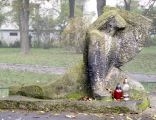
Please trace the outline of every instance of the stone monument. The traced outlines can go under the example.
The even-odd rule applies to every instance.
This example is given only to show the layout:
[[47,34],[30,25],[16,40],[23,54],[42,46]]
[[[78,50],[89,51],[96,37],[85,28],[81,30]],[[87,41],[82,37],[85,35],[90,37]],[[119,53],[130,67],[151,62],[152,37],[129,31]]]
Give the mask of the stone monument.
[[82,93],[84,92],[82,88],[84,87],[88,89],[91,88],[91,92],[94,98],[99,98],[111,96],[108,89],[114,89],[117,83],[123,83],[124,78],[127,78],[132,89],[139,90],[139,89],[144,90],[143,86],[138,82],[131,79],[119,68],[134,58],[141,50],[144,46],[148,38],[148,31],[150,27],[151,21],[143,16],[138,14],[131,13],[127,11],[116,8],[105,7],[103,14],[89,27],[86,33],[84,38],[85,46],[83,56],[84,54],[84,60],[82,64],[75,68],[70,70],[60,79],[55,82],[49,83],[44,86],[40,85],[36,85],[19,87],[14,87],[10,88],[10,94],[19,94],[33,97],[42,98],[53,98],[51,99],[61,98],[65,97],[74,93]]
[[[128,12],[129,11],[122,10],[115,8],[106,7],[104,10],[104,14],[99,17],[90,27],[87,32],[86,38],[86,42],[84,54],[84,59],[88,76],[88,77],[90,81],[93,94],[94,97],[102,97],[109,96],[110,94],[107,89],[113,89],[113,86],[117,86],[115,84],[119,82],[128,76],[121,72],[120,67],[134,58],[141,50],[144,46],[147,39],[148,41],[148,31],[150,27],[150,20],[140,15]],[[133,84],[133,81],[131,81],[131,84]]]

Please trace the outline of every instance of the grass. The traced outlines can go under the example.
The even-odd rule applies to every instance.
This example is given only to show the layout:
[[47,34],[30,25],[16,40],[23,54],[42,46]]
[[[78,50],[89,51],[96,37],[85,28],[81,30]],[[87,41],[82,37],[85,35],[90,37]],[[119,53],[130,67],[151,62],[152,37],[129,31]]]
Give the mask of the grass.
[[35,84],[33,85],[41,84],[45,84],[50,82],[55,81],[59,78],[61,77],[61,75],[49,74],[40,74],[28,72],[19,72],[8,70],[0,70],[0,86],[7,86],[22,85],[30,85]]
[[154,46],[150,47],[144,48],[140,54],[133,59],[135,60],[133,60],[128,63],[123,67],[121,68],[127,72],[137,73],[152,74],[156,74],[156,46]]
[[82,60],[82,54],[76,54],[72,52],[67,51],[64,49],[59,48],[47,49],[31,49],[31,50],[30,54],[26,55],[24,55],[20,54],[20,49],[14,48],[0,48],[0,63],[8,63],[25,64],[35,64],[51,66],[62,67],[70,67],[77,63],[78,61]]
[[148,82],[149,83],[145,82],[142,82],[142,84],[144,87],[146,91],[151,92],[155,92],[156,90],[156,83],[154,82],[155,83],[151,82],[152,83]]
[[[31,49],[31,50],[30,54],[26,55],[22,55],[20,52],[20,49],[16,48],[0,48],[0,63],[4,63],[29,64],[35,64],[51,66],[60,67],[70,67],[76,64],[81,60],[82,60],[82,54],[76,54],[72,52],[67,51],[64,49],[59,48],[47,49]],[[40,74],[28,72],[18,72],[10,70],[0,70],[0,85],[8,86],[17,85],[22,85],[39,84],[37,83],[42,84],[49,83],[49,82],[57,80],[61,75],[51,74],[53,75],[47,74]]]
[[[52,66],[61,67],[70,67],[76,64],[81,60],[83,59],[83,58],[82,54],[76,54],[72,52],[67,51],[64,49],[59,48],[45,49],[31,49],[31,50],[30,54],[26,55],[25,56],[20,54],[20,49],[14,48],[0,48],[0,63],[8,63],[27,64],[35,64]],[[148,47],[143,49],[142,52],[131,61],[123,66],[122,69],[127,72],[137,73],[152,74],[156,74],[156,46],[151,46],[153,47]]]
[[[72,52],[67,51],[63,49],[58,48],[48,49],[31,49],[31,51],[29,55],[24,56],[20,54],[20,49],[14,48],[0,48],[0,63],[8,63],[27,64],[33,64],[46,65],[60,67],[70,67],[76,64],[81,60],[82,60],[82,54],[76,54]],[[9,70],[0,70],[0,85],[9,85],[7,86],[14,85],[22,84],[27,85],[31,84],[35,84],[39,83],[37,81],[44,84],[57,79],[61,76],[57,75],[43,74],[32,73],[30,72],[17,72]],[[141,73],[148,74],[156,74],[156,46],[151,46],[153,47],[144,48],[142,52],[133,60],[125,65],[125,66],[121,68],[127,72]]]

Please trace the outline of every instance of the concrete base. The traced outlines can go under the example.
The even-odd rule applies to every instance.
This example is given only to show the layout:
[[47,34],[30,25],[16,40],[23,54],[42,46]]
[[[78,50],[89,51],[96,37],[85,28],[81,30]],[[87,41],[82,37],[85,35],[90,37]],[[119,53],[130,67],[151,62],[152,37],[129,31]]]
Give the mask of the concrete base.
[[142,102],[141,100],[137,101],[114,101],[109,102],[96,100],[91,101],[87,101],[69,100],[46,100],[36,99],[19,96],[9,96],[11,97],[1,98],[0,101],[0,109],[18,109],[27,110],[40,111],[38,110],[45,111],[76,111],[94,113],[112,113],[110,112],[117,113],[122,113],[135,112],[139,112],[139,105],[143,103]]

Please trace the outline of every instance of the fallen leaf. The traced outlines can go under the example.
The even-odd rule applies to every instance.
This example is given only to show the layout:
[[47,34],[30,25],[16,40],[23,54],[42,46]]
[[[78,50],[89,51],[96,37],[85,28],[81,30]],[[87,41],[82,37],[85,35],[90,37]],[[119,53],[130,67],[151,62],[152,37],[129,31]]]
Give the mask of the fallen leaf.
[[119,116],[123,116],[125,114],[122,113],[120,114],[119,115]]
[[57,116],[61,114],[55,113],[52,115]]
[[103,114],[93,114],[96,116],[100,118],[103,117]]
[[83,96],[85,97],[82,97],[78,100],[88,101],[92,101],[94,99],[88,96]]
[[46,112],[44,111],[38,111],[38,114],[44,114]]
[[77,116],[70,114],[72,115],[64,115],[68,118],[75,118]]
[[12,110],[13,113],[16,111]]
[[128,120],[134,120],[128,116],[125,118]]
[[77,114],[87,116],[89,114],[85,113],[79,113]]
[[156,120],[156,115],[153,115],[153,117],[151,117],[155,120]]

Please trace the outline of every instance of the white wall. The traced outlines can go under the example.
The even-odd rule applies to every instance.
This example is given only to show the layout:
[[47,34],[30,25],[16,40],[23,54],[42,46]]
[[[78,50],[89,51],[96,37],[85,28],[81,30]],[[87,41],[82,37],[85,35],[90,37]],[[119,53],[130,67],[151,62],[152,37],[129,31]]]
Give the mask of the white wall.
[[[13,44],[15,41],[19,41],[20,40],[20,36],[18,31],[13,31],[9,30],[11,31],[0,31],[0,41],[3,42],[7,43],[9,46],[9,44]],[[17,36],[15,35],[9,35],[12,34],[17,34]]]

